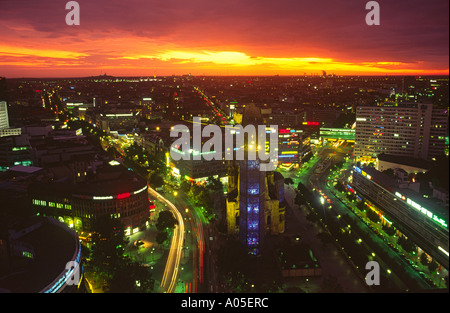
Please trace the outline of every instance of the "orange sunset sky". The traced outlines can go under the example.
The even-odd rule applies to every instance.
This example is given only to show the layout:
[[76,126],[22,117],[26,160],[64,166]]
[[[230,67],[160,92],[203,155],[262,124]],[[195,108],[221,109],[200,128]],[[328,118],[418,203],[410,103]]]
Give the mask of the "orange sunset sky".
[[293,0],[130,0],[126,1],[108,0],[80,0],[80,26],[68,26],[65,22],[67,1],[55,0],[0,0],[0,75],[8,78],[23,77],[75,77],[107,74],[116,76],[193,75],[298,75],[320,73],[324,70],[329,74],[346,75],[402,75],[449,74],[449,0],[380,0],[381,26],[368,26],[365,22],[367,1],[355,0],[315,1]]

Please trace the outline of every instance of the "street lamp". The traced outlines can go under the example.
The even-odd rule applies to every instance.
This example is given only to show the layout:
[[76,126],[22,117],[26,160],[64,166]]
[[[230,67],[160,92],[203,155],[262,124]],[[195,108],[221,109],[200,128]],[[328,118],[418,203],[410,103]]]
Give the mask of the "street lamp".
[[324,203],[325,205],[325,200],[323,196],[322,198],[321,196],[320,201],[322,205],[324,216],[325,220],[325,224],[327,222],[326,213]]

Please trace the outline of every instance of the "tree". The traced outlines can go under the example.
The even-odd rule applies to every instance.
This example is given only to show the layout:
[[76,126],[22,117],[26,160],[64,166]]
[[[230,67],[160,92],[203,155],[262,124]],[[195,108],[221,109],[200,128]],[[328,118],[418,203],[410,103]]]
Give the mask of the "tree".
[[409,253],[414,251],[415,249],[415,244],[411,240],[404,237],[399,237],[398,241],[398,245],[399,243],[405,251]]
[[167,240],[168,236],[167,232],[165,231],[159,231],[156,236],[156,242],[161,245],[162,244]]
[[341,192],[345,192],[345,190],[346,190],[344,185],[341,183],[337,183],[335,186],[335,188],[336,190]]
[[431,263],[430,262],[426,253],[422,253],[420,257],[420,261],[422,265],[427,266]]
[[384,224],[382,227],[383,231],[388,235],[391,236],[395,234],[395,229],[394,227],[387,224]]
[[365,203],[363,201],[359,201],[361,202],[358,202],[356,206],[360,211],[364,211],[367,207]]
[[284,183],[288,185],[292,184],[293,186],[294,182],[293,179],[289,177],[288,177],[284,179]]
[[381,172],[384,174],[390,177],[395,177],[394,170],[392,168],[388,168],[390,169],[387,169]]
[[433,260],[434,261],[432,261],[428,264],[428,268],[430,272],[432,272],[436,271],[439,267],[438,263],[437,262]]
[[154,279],[152,279],[152,275],[148,267],[144,266],[140,264],[134,263],[130,268],[134,281],[137,282],[136,285],[135,290],[138,292],[146,292],[146,293],[154,291]]
[[110,283],[110,293],[119,293],[142,292],[152,292],[154,288],[154,281],[152,277],[151,273],[148,268],[139,264],[135,262],[130,262],[116,271],[113,276]]
[[187,180],[182,180],[180,188],[182,188],[180,189],[186,193],[188,193],[190,191],[191,187],[191,182]]
[[198,196],[198,203],[203,207],[204,207],[208,214],[211,214],[214,203],[210,196],[209,192],[205,189],[203,189]]
[[306,203],[306,202],[303,197],[302,197],[300,193],[297,193],[295,198],[294,203],[300,206],[301,205]]
[[308,190],[305,185],[300,182],[299,181],[297,188],[299,191],[299,192],[303,194],[307,193]]
[[371,209],[368,209],[366,212],[366,214],[367,218],[371,220],[372,222],[377,223],[380,221],[380,217],[379,216],[376,212]]
[[160,231],[164,231],[167,228],[172,229],[177,223],[177,221],[173,215],[170,211],[163,211],[159,213],[158,219],[156,224],[156,228]]
[[207,178],[207,186],[214,190],[219,190],[223,188],[223,186],[219,178],[215,178],[211,176]]
[[150,185],[155,188],[161,187],[164,183],[164,181],[162,177],[158,174],[156,173],[152,173],[154,174],[151,174],[149,182]]
[[201,206],[205,209],[208,214],[212,213],[212,209],[214,205],[214,202],[210,195],[210,193],[206,187],[195,184],[193,184],[190,189],[188,193],[188,195],[193,201],[196,205]]
[[94,222],[94,227],[97,231],[92,235],[92,247],[89,260],[86,266],[87,270],[94,272],[109,288],[109,292],[152,292],[154,283],[151,277],[149,270],[136,262],[133,262],[125,253],[125,246],[129,244],[129,239],[125,235],[123,225],[116,219],[112,219],[107,216],[98,217]]
[[353,201],[355,201],[357,199],[355,194],[353,193],[349,193],[351,194],[347,194],[347,196],[348,200]]
[[94,228],[96,231],[92,236],[92,244],[88,262],[86,266],[87,269],[95,273],[97,277],[108,285],[111,284],[117,272],[131,261],[129,259],[124,253],[124,248],[130,242],[123,232],[123,225],[116,219],[112,219],[107,216],[101,216],[94,221]]

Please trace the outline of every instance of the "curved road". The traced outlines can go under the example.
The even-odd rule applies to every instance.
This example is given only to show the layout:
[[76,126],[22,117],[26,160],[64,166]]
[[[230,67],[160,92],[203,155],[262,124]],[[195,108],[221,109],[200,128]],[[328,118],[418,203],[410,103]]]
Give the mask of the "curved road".
[[167,293],[172,293],[175,289],[177,283],[184,239],[185,233],[185,228],[184,221],[178,209],[168,200],[150,187],[148,187],[148,193],[153,197],[159,201],[166,203],[168,207],[174,215],[178,223],[174,229],[172,241],[166,265],[161,283],[161,287]]

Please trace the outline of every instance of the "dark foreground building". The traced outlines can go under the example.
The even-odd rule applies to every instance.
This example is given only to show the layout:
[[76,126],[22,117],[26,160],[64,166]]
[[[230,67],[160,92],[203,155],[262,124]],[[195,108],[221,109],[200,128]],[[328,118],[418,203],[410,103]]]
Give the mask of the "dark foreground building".
[[75,232],[55,219],[35,216],[28,218],[21,218],[0,216],[0,292],[13,293],[50,293],[71,292],[77,290],[78,285],[74,279],[82,276],[81,263],[81,247],[78,236]]

